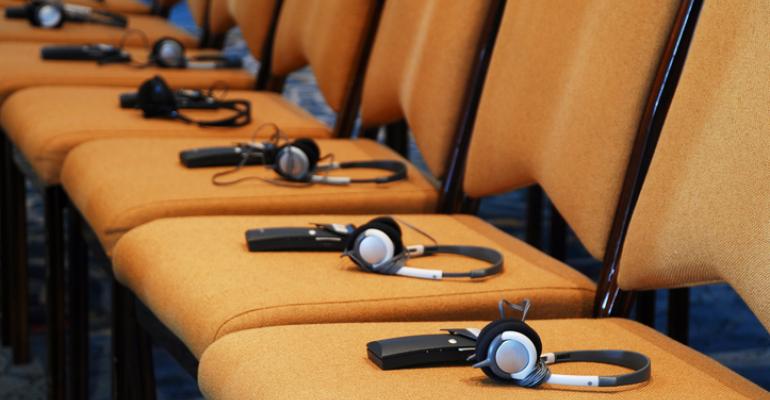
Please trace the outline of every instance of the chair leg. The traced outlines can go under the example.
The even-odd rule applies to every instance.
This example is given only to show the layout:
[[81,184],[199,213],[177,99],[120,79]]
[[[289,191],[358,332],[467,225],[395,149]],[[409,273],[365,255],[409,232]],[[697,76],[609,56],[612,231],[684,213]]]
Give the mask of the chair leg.
[[689,302],[690,288],[669,289],[668,310],[668,333],[670,337],[684,344],[688,344],[689,328]]
[[9,256],[12,279],[11,284],[11,344],[13,348],[13,360],[15,364],[27,364],[30,360],[29,326],[28,315],[28,281],[26,197],[25,179],[22,173],[14,163],[10,147],[8,145],[5,159],[6,165],[8,191],[7,216],[10,224],[7,238],[9,242]]
[[88,399],[89,349],[89,324],[88,313],[89,299],[88,262],[88,251],[86,243],[83,237],[83,222],[81,216],[75,208],[71,206],[68,209],[68,255],[69,279],[67,291],[69,296],[68,307],[68,312],[71,328],[69,346],[69,369],[70,379],[68,385],[71,399]]
[[47,318],[48,328],[47,332],[48,350],[48,383],[49,399],[64,399],[66,391],[66,347],[65,308],[64,232],[64,215],[63,217],[65,195],[60,186],[45,188],[44,198],[46,237],[46,261]]
[[156,396],[150,338],[139,325],[136,316],[133,294],[114,280],[113,285],[113,343],[113,399],[132,399],[154,400]]
[[9,217],[7,212],[9,188],[7,184],[6,173],[6,160],[8,152],[7,148],[9,144],[3,132],[0,131],[0,243],[0,312],[2,315],[2,323],[0,326],[0,345],[5,346],[10,346],[11,342],[11,287],[12,274],[11,263],[9,257],[9,244],[11,239],[9,233]]

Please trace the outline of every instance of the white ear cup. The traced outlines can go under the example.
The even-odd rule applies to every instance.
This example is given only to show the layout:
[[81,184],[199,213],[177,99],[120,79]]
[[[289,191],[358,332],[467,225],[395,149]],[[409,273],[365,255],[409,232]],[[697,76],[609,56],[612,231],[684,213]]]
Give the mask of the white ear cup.
[[167,65],[176,67],[181,66],[181,61],[184,56],[184,51],[179,43],[171,40],[167,40],[162,43],[159,47],[157,56],[163,63]]
[[47,28],[51,28],[57,26],[61,21],[63,17],[62,13],[60,9],[53,5],[42,5],[37,11],[37,17],[41,27]]
[[376,229],[368,229],[363,232],[364,238],[358,244],[358,253],[363,260],[369,264],[375,269],[385,262],[393,258],[394,256],[395,247],[392,241],[388,235],[381,231]]
[[512,331],[504,331],[500,337],[501,341],[500,345],[496,347],[494,357],[495,363],[499,369],[510,375],[514,379],[522,379],[528,376],[535,367],[537,362],[537,352],[535,346],[528,337],[518,332]]
[[300,149],[294,146],[289,145],[289,146],[284,147],[278,156],[277,164],[279,169],[287,176],[297,179],[301,179],[307,174],[309,167],[309,160],[307,155]]

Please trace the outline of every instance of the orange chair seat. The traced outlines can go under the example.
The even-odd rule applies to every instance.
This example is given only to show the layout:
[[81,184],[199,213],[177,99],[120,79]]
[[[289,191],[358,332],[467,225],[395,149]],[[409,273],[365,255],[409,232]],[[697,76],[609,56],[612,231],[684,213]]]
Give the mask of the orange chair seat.
[[[497,300],[502,297],[512,300],[530,298],[538,305],[533,311],[532,318],[578,317],[590,315],[595,286],[585,276],[476,217],[459,215],[404,215],[397,217],[433,236],[439,243],[487,246],[499,250],[504,256],[504,272],[485,279],[447,279],[438,281],[365,273],[337,252],[248,252],[244,236],[245,230],[260,227],[307,226],[311,223],[346,223],[363,224],[376,215],[339,215],[241,216],[174,218],[158,220],[129,231],[114,248],[113,262],[116,278],[126,286],[198,356],[207,346],[232,332],[261,327],[292,324],[379,321],[462,320],[472,318],[494,318]],[[458,271],[484,267],[485,263],[458,256],[441,255],[433,257],[414,258],[409,261],[410,266]],[[429,240],[402,224],[405,244],[426,244]],[[354,203],[339,195],[338,202],[343,205]]]
[[[61,182],[71,199],[94,230],[108,254],[118,238],[130,229],[159,218],[197,215],[329,213],[373,213],[394,212],[409,213],[432,212],[436,209],[437,194],[435,189],[417,169],[410,167],[408,180],[380,185],[373,183],[344,186],[318,185],[307,187],[286,187],[253,180],[230,186],[215,186],[211,180],[213,173],[229,168],[207,168],[187,169],[179,161],[178,153],[187,148],[230,145],[234,141],[226,139],[106,139],[86,143],[73,149],[65,160],[61,175]],[[402,159],[387,147],[370,140],[325,139],[317,141],[322,153],[334,153],[336,161],[387,159]],[[277,178],[276,173],[262,166],[246,167],[231,178],[257,175],[266,178]],[[383,171],[358,170],[336,171],[336,175],[359,177],[382,176]]]
[[[198,70],[178,69],[165,69],[153,67],[143,68],[136,68],[126,65],[99,65],[95,62],[83,61],[59,61],[41,60],[40,55],[41,44],[0,42],[0,105],[13,91],[32,86],[126,86],[135,88],[146,79],[159,74],[173,87],[197,88],[207,88],[217,81],[227,85],[231,90],[252,88],[254,84],[254,76],[244,69]],[[131,49],[133,60],[146,63],[148,52],[143,49]],[[194,50],[191,55],[197,54]]]
[[[141,111],[120,109],[118,98],[121,93],[136,92],[136,87],[103,87],[43,86],[20,90],[9,97],[0,111],[0,123],[8,137],[20,150],[43,182],[47,184],[58,184],[63,159],[71,149],[89,140],[118,137],[205,137],[244,141],[249,140],[258,126],[269,121],[277,123],[292,137],[328,138],[331,134],[330,129],[302,109],[276,93],[251,91],[228,91],[226,99],[246,99],[251,102],[252,124],[237,128],[201,127],[167,119],[144,119]],[[204,111],[196,110],[184,110],[185,115],[206,120],[218,119],[233,115],[233,110]],[[269,130],[261,130],[262,137],[269,134]],[[45,110],[45,118],[40,118],[41,110]]]
[[[283,326],[248,330],[227,335],[210,346],[203,355],[198,370],[200,388],[206,398],[219,400],[244,399],[397,399],[424,400],[447,399],[566,399],[570,400],[591,399],[768,399],[768,393],[715,361],[666,337],[650,328],[629,320],[617,319],[555,320],[528,321],[543,340],[543,352],[596,349],[625,349],[641,352],[652,359],[652,377],[648,383],[616,388],[573,388],[562,386],[545,385],[537,389],[530,389],[494,382],[479,370],[469,367],[432,367],[382,371],[366,357],[366,343],[373,340],[410,335],[440,333],[441,328],[482,327],[489,321],[462,322],[383,323]],[[629,371],[619,367],[585,363],[567,363],[551,366],[553,373],[592,375],[620,374]],[[533,303],[533,311],[539,307],[538,303]]]
[[[150,44],[163,37],[172,37],[180,41],[188,48],[196,48],[199,44],[199,39],[181,28],[170,23],[166,19],[148,15],[126,15],[128,22],[127,29],[91,23],[65,23],[60,29],[45,29],[32,26],[26,19],[0,19],[0,41],[17,42],[57,43],[62,44],[96,43],[119,44],[128,29],[134,29],[144,32],[148,37]],[[129,34],[126,39],[126,44],[130,46],[144,46],[144,41],[138,34]]]

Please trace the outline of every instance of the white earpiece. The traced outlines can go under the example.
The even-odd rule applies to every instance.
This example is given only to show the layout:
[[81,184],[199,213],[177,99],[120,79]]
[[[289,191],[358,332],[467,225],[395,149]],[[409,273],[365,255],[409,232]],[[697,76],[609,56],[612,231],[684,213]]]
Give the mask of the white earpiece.
[[358,251],[362,259],[371,265],[375,269],[394,257],[395,247],[393,242],[386,234],[379,230],[375,229],[368,229],[363,233],[364,237],[359,243]]
[[503,371],[511,375],[512,379],[522,379],[530,374],[538,361],[536,348],[530,339],[526,336],[518,332],[512,331],[506,331],[502,333],[500,338],[502,342],[496,350],[494,355],[497,366]]

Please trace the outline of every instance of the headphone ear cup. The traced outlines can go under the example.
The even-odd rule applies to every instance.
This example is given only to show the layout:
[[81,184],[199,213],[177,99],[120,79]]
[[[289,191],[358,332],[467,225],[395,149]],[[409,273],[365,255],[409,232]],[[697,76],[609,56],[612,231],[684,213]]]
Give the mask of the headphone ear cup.
[[154,43],[150,57],[151,61],[161,67],[174,68],[182,68],[186,66],[185,50],[184,45],[179,41],[170,37],[163,37]]
[[314,140],[307,138],[301,138],[293,141],[291,145],[296,147],[300,149],[305,153],[308,158],[308,170],[313,171],[316,167],[320,158],[320,150],[318,146]]
[[[477,339],[476,350],[476,360],[481,361],[487,359],[489,348],[495,338],[504,332],[509,331],[519,332],[531,340],[535,347],[538,359],[542,352],[542,342],[537,332],[524,322],[519,320],[511,319],[501,319],[492,322],[482,329]],[[498,375],[490,367],[483,367],[482,370],[488,377],[498,381],[506,381],[506,379]]]
[[[360,255],[358,247],[364,238],[364,232],[370,229],[378,230],[384,233],[391,241],[394,247],[393,252],[394,256],[402,253],[404,250],[400,229],[396,223],[395,227],[389,220],[393,222],[392,219],[385,217],[377,218],[357,228],[350,236],[347,246],[347,251],[357,256],[352,259],[357,262],[363,261]],[[359,265],[364,269],[369,270],[368,266]]]

